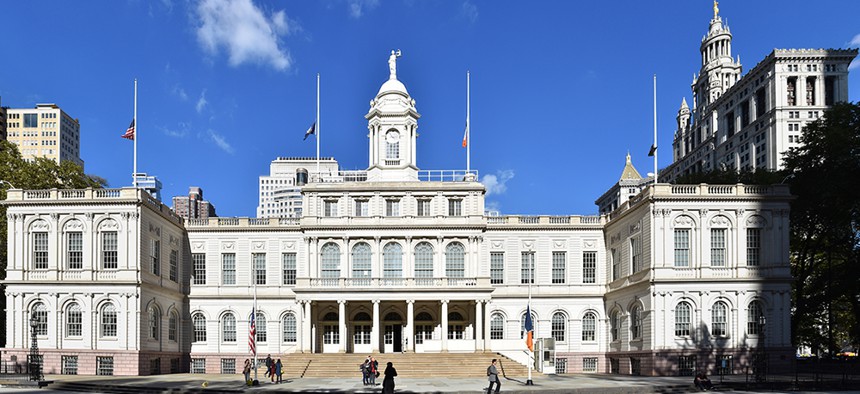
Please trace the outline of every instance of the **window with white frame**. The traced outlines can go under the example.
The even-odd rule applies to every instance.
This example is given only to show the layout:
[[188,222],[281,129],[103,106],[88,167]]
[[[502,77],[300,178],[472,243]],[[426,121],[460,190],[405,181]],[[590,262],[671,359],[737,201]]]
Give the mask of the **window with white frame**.
[[564,284],[566,280],[566,252],[560,251],[553,251],[552,254],[552,284]]
[[400,158],[399,154],[400,140],[399,142],[400,137],[399,133],[395,130],[389,130],[386,135],[386,159],[394,160]]
[[597,253],[594,251],[586,251],[582,253],[583,265],[583,283],[596,283],[596,271]]
[[221,322],[222,342],[236,342],[236,320],[235,316],[231,313],[227,313],[222,316]]
[[115,305],[112,303],[107,303],[102,306],[100,316],[101,314],[101,320],[100,324],[101,328],[101,337],[116,337],[117,335],[118,314]]
[[101,375],[108,376],[113,375],[114,371],[114,358],[111,356],[96,356],[97,366],[97,375]]
[[66,234],[67,242],[67,267],[71,270],[78,270],[83,268],[83,236],[82,232],[70,232]]
[[287,313],[283,319],[283,341],[286,343],[293,343],[297,342],[297,323],[296,316],[292,313]]
[[641,339],[642,335],[642,310],[640,306],[636,306],[632,308],[630,317],[631,337],[632,340],[636,340]]
[[584,357],[583,359],[582,357],[583,368],[583,372],[597,372],[598,368],[598,358],[596,357]]
[[692,316],[692,309],[689,303],[682,301],[675,307],[675,336],[681,337],[690,336],[691,332]]
[[267,321],[265,315],[261,312],[258,311],[256,314],[255,326],[256,332],[256,343],[265,343],[267,340]]
[[582,341],[596,341],[596,316],[593,312],[589,312],[584,315],[582,323]]
[[446,248],[445,258],[446,260],[446,276],[449,278],[463,278],[465,273],[465,248],[460,242],[451,242]]
[[458,312],[452,312],[448,314],[448,339],[465,339],[464,319],[462,315]]
[[282,264],[283,268],[282,279],[284,285],[295,285],[297,276],[296,253],[289,252],[291,253],[282,253]]
[[434,268],[433,257],[434,252],[433,247],[429,242],[421,242],[415,246],[415,278],[432,278],[434,275]]
[[252,253],[252,262],[254,270],[253,275],[256,285],[265,285],[267,276],[266,257],[266,253]]
[[535,252],[531,251],[526,252],[522,252],[521,257],[521,284],[534,284],[535,270],[534,264],[535,256]]
[[763,315],[763,309],[759,301],[753,301],[749,303],[747,313],[747,334],[752,335],[757,335],[761,334],[760,321]]
[[462,199],[457,198],[453,198],[448,200],[448,216],[462,216]]
[[33,269],[48,269],[49,256],[48,247],[48,232],[32,232],[33,246]]
[[761,228],[749,228],[746,230],[747,258],[747,266],[759,266],[761,261]]
[[402,278],[402,258],[403,254],[401,245],[395,242],[390,242],[383,247],[383,278]]
[[505,265],[504,262],[504,252],[490,252],[490,284],[503,284],[504,282]]
[[66,335],[69,337],[80,337],[82,334],[82,320],[83,315],[81,306],[77,302],[73,302],[68,305],[66,312]]
[[552,317],[551,324],[551,336],[555,341],[560,342],[564,342],[566,339],[567,318],[563,313],[559,312],[555,312]]
[[151,240],[150,256],[151,260],[151,273],[157,276],[160,276],[160,240]]
[[619,327],[620,325],[619,314],[616,310],[611,314],[610,321],[610,327],[611,341],[615,341],[620,339],[619,334]]
[[504,324],[505,324],[503,316],[498,313],[496,313],[491,316],[490,323],[490,339],[504,339]]
[[323,216],[326,217],[336,217],[337,215],[337,201],[335,200],[324,200],[324,209]]
[[712,328],[711,332],[713,336],[727,336],[727,327],[728,309],[726,303],[719,301],[715,303],[712,309]]
[[227,285],[236,285],[236,268],[235,253],[223,253],[221,257],[222,257],[222,284]]
[[206,359],[204,358],[192,358],[191,363],[191,373],[196,374],[202,374],[206,373],[206,362],[205,364]]
[[178,250],[171,250],[169,257],[169,280],[177,282],[178,278]]
[[321,249],[321,259],[322,257],[321,274],[321,278],[336,278],[340,277],[340,249],[337,244],[329,242],[324,245]]
[[178,317],[175,312],[169,312],[168,329],[168,341],[177,341]]
[[66,375],[78,375],[78,356],[74,355],[62,355],[61,358],[61,374]]
[[204,253],[193,253],[192,256],[193,270],[194,274],[192,283],[196,285],[206,285],[206,258]]
[[618,280],[621,276],[621,262],[618,256],[618,251],[615,249],[611,249],[610,255],[612,260],[612,280]]
[[430,199],[423,198],[417,200],[417,216],[422,217],[426,217],[430,216]]
[[158,308],[154,306],[150,306],[148,311],[149,323],[149,339],[159,339],[160,335],[160,312]]
[[352,253],[352,278],[371,278],[371,258],[372,254],[370,245],[364,242],[360,242],[353,246]]
[[726,261],[726,229],[722,228],[713,228],[711,231],[711,266],[718,267],[725,267],[727,262]]
[[32,306],[31,313],[31,319],[36,321],[36,325],[31,327],[35,333],[39,336],[46,336],[48,333],[48,310],[45,304],[41,302],[37,302]]
[[401,202],[397,199],[385,199],[386,212],[386,216],[393,217],[400,216],[399,203]]
[[206,319],[202,313],[195,313],[192,318],[193,329],[194,331],[194,335],[193,342],[206,342],[207,340]]
[[631,274],[638,272],[641,268],[641,244],[638,237],[630,238],[631,271]]
[[361,217],[365,217],[369,216],[369,211],[368,207],[369,207],[368,199],[355,199],[355,211],[354,216]]
[[674,229],[674,267],[690,267],[690,229]]

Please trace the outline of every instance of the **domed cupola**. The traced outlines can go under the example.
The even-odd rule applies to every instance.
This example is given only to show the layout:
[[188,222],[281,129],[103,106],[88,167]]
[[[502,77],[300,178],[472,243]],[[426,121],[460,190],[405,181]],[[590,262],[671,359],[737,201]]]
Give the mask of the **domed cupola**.
[[418,126],[417,122],[420,116],[415,107],[415,101],[410,97],[404,84],[397,79],[396,70],[396,59],[401,56],[401,52],[392,50],[388,61],[390,74],[389,79],[383,83],[374,99],[370,101],[370,110],[365,117],[368,121],[370,149],[368,176],[368,181],[417,181],[416,148],[417,130]]

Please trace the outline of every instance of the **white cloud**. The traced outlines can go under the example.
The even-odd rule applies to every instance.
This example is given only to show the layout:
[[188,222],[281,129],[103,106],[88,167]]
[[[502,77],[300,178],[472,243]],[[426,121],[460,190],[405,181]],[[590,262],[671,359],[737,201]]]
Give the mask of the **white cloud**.
[[234,150],[232,146],[226,141],[225,137],[219,134],[213,130],[209,129],[208,134],[211,140],[220,148],[229,154],[233,154]]
[[270,18],[250,0],[201,0],[196,9],[198,42],[208,53],[217,54],[222,50],[226,52],[229,64],[234,67],[247,63],[267,65],[281,71],[289,69],[293,63],[290,55],[280,38],[297,29],[282,10],[272,13]]
[[485,203],[485,211],[490,211],[501,212],[500,202],[496,201],[486,200]]
[[187,94],[183,88],[178,85],[176,85],[171,92],[183,101],[187,101],[188,97]]
[[163,126],[157,126],[164,134],[170,137],[181,138],[187,136],[189,133],[190,125],[185,122],[179,122],[176,128],[170,128]]
[[377,7],[379,4],[379,0],[349,0],[347,1],[350,14],[351,17],[358,19],[363,15],[366,10],[370,10]]
[[850,64],[848,68],[849,70],[853,70],[858,68],[859,66],[860,68],[860,59],[856,58],[850,63]]
[[201,94],[195,106],[195,108],[198,114],[201,113],[208,103],[208,102],[205,97],[206,92],[205,88],[201,93]]
[[[849,45],[850,46],[856,47],[860,47],[860,34],[856,34],[850,42]],[[860,65],[860,61],[856,57],[850,64],[848,69],[851,70],[857,69]]]
[[860,34],[858,34],[854,36],[854,38],[850,41],[849,45],[852,46],[860,46]]
[[481,183],[485,186],[487,191],[485,195],[489,196],[495,194],[502,194],[507,190],[506,183],[515,176],[514,170],[504,170],[500,171],[497,171],[496,174],[486,174],[481,179]]
[[477,20],[478,16],[478,9],[476,5],[467,0],[463,3],[461,13],[468,19],[473,23]]

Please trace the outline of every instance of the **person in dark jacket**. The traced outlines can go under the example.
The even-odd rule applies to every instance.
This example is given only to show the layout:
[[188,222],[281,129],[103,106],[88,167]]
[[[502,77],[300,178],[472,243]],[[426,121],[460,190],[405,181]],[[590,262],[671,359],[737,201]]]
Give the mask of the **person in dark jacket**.
[[395,384],[394,379],[397,375],[396,369],[393,366],[393,362],[388,362],[386,368],[384,372],[384,379],[382,385],[383,390],[382,391],[383,394],[393,394],[394,392]]
[[501,384],[498,375],[498,370],[496,366],[497,359],[492,359],[491,364],[487,369],[487,373],[489,385],[487,389],[487,394],[490,394],[492,389],[495,383],[495,393],[497,394],[499,393]]

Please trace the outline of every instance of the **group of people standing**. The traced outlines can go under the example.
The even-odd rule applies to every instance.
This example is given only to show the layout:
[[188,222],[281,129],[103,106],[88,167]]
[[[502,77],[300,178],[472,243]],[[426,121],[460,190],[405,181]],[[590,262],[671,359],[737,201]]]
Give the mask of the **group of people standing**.
[[[362,374],[363,384],[376,386],[376,379],[380,374],[378,367],[378,361],[371,356],[368,356],[363,363],[361,363],[359,367]],[[396,369],[393,366],[393,362],[388,362],[383,374],[382,393],[385,394],[393,394],[395,386],[394,379],[397,375]]]
[[[273,360],[270,353],[265,360],[266,369],[265,376],[270,378],[272,383],[282,383],[283,365],[281,359]],[[251,385],[253,384],[250,376],[253,366],[249,358],[244,361],[243,373],[246,384]]]

